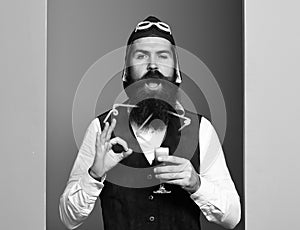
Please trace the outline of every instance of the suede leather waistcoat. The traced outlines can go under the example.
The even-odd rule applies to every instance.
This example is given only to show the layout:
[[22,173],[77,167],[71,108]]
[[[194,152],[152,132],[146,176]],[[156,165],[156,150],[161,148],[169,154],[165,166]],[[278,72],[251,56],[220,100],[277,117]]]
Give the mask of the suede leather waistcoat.
[[[153,169],[158,163],[150,165],[142,151],[134,135],[129,122],[127,109],[121,108],[118,115],[113,117],[118,121],[111,138],[117,136],[125,140],[129,147],[133,149],[133,153],[122,161],[108,172],[104,183],[104,187],[100,195],[104,225],[105,230],[200,230],[200,209],[190,197],[190,194],[179,186],[175,185],[165,184],[166,189],[172,192],[168,194],[156,194],[152,193],[159,188],[159,181],[154,177]],[[200,159],[199,142],[199,127],[202,116],[186,111],[186,116],[191,119],[191,124],[179,131],[183,121],[177,117],[170,115],[165,137],[160,147],[169,147],[169,154],[189,159],[197,172],[199,173],[199,163]],[[98,116],[102,130],[104,126],[103,121],[108,112]]]

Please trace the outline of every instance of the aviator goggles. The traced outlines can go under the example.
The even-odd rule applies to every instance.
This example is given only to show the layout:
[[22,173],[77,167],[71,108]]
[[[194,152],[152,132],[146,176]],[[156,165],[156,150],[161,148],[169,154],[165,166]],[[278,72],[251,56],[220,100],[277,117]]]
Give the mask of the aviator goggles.
[[167,32],[171,34],[171,29],[169,25],[163,22],[153,22],[147,21],[143,21],[139,23],[138,23],[135,29],[135,32],[139,30],[144,30],[149,28],[153,26],[154,25],[159,29],[163,31]]

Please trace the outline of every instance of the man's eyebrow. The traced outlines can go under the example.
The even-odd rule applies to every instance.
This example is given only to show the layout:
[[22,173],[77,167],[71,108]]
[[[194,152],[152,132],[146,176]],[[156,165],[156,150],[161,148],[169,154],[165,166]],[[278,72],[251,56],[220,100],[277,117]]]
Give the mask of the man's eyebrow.
[[161,50],[156,52],[159,54],[166,53],[170,55],[172,55],[172,52],[169,50]]
[[[149,54],[150,52],[146,50],[142,49],[137,49],[132,51],[134,52],[131,54],[134,54],[140,52],[145,54]],[[166,53],[170,55],[172,55],[172,52],[169,50],[158,50],[160,51],[155,52],[159,54]]]
[[141,49],[137,49],[133,51],[133,54],[140,52],[145,54],[149,54],[150,52],[146,50]]

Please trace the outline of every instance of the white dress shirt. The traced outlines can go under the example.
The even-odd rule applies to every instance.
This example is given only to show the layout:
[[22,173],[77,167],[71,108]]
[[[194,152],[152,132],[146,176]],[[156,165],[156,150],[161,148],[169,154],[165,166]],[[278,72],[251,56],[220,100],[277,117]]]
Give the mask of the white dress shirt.
[[[221,225],[227,228],[234,228],[240,220],[241,214],[240,199],[230,175],[225,160],[223,151],[219,139],[215,130],[208,119],[202,116],[199,129],[200,149],[200,174],[201,186],[196,192],[190,195],[191,199],[198,205],[207,220]],[[105,178],[100,182],[91,177],[88,173],[89,168],[93,162],[96,149],[96,134],[101,131],[99,120],[96,118],[90,124],[88,128],[74,164],[66,187],[60,199],[59,209],[60,213],[60,218],[67,228],[73,229],[82,224],[94,207],[95,203],[101,192]],[[142,132],[136,135],[138,141],[148,161],[151,163],[154,158],[154,148],[159,147],[163,140],[165,130],[158,133],[153,132],[150,130],[147,132]],[[135,135],[138,127],[132,126]]]

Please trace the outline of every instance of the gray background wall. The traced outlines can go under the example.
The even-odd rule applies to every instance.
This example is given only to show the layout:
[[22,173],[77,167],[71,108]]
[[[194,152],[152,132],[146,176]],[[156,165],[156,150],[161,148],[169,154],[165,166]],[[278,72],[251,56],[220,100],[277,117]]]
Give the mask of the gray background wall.
[[[77,87],[84,74],[92,64],[107,53],[125,45],[131,32],[139,21],[152,14],[171,24],[173,34],[177,45],[197,55],[208,67],[216,78],[224,96],[226,105],[228,122],[224,145],[227,162],[241,198],[243,199],[243,83],[242,56],[242,3],[238,1],[222,1],[218,0],[202,1],[169,1],[154,0],[150,1],[132,0],[108,0],[104,1],[92,0],[49,0],[48,5],[48,65],[47,88],[47,203],[47,230],[65,229],[59,219],[58,206],[59,198],[65,187],[72,166],[78,151],[73,135],[72,124],[72,107]],[[101,211],[98,203],[92,214],[79,229],[98,229],[102,224]],[[203,229],[223,229],[220,227],[203,220]],[[80,132],[82,137],[91,120],[81,119],[82,128]],[[90,119],[103,112],[99,106],[94,114],[90,114]],[[244,229],[244,218],[236,229]],[[208,112],[199,105],[204,115],[209,116]],[[201,97],[198,93],[189,93],[195,97]],[[118,84],[121,86],[121,76]],[[216,126],[217,131],[221,128]]]
[[[246,229],[282,229],[298,227],[299,185],[296,177],[298,169],[299,153],[297,144],[300,110],[297,101],[300,91],[297,64],[299,57],[299,40],[298,22],[300,18],[296,11],[300,8],[300,3],[295,1],[281,1],[253,0],[246,2],[246,96],[245,101],[246,121],[245,151],[246,224]],[[1,229],[43,229],[45,218],[45,105],[46,80],[45,69],[45,2],[38,0],[29,0],[25,1],[16,0],[12,1],[1,1],[0,16],[1,34],[0,38],[1,82],[0,88],[1,116],[0,143],[2,155],[0,163],[1,193],[1,209],[0,213]]]
[[299,73],[300,47],[299,42],[300,38],[299,27],[300,17],[298,11],[300,4],[296,1],[265,1],[252,0],[246,2],[246,79],[245,86],[246,90],[245,107],[246,122],[245,127],[246,131],[245,144],[245,162],[246,215],[247,229],[299,229],[298,208],[300,204],[300,189],[298,176],[300,155],[299,147],[300,113],[299,95],[300,89]]
[[0,144],[1,148],[0,171],[0,229],[25,229],[23,230],[43,229],[46,222],[45,205],[46,174],[45,170],[46,164],[46,25],[45,21],[46,15],[46,1],[40,0],[12,0],[8,1],[1,1],[0,12],[0,75],[1,79],[0,86],[0,103],[1,107],[0,122]]

